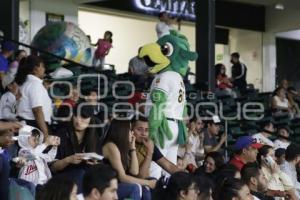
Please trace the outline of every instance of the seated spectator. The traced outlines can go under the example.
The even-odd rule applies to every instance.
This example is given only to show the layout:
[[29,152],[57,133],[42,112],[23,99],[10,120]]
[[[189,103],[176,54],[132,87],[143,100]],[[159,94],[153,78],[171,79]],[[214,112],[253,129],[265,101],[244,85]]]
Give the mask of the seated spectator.
[[[118,173],[118,179],[122,184],[121,186],[119,183],[118,195],[120,199],[129,198],[133,198],[134,200],[143,198],[144,199],[151,199],[151,195],[149,190],[145,186],[153,189],[156,184],[156,180],[148,180],[135,177],[139,175],[139,165],[136,150],[135,142],[135,138],[131,130],[129,121],[121,120],[113,120],[108,131],[102,150],[103,150],[103,156],[109,163]],[[136,184],[142,185],[143,187],[142,197],[138,195],[136,196],[128,196],[128,192],[129,190],[133,191],[140,187]]]
[[253,200],[253,196],[252,196],[248,187],[247,184],[242,181],[238,179],[232,178],[228,179],[227,179],[222,183],[220,183],[220,189],[216,191],[215,192],[214,196],[215,196],[214,200]]
[[258,149],[262,147],[262,145],[258,143],[256,143],[256,140],[250,136],[241,136],[243,137],[239,137],[234,145],[234,147],[235,153],[233,157],[230,161],[229,163],[233,165],[238,169],[241,170],[245,164],[253,162],[256,162],[257,152],[258,154]]
[[104,121],[104,114],[102,109],[101,111],[101,106],[99,105],[98,100],[100,100],[100,95],[98,90],[96,89],[90,89],[84,94],[86,95],[85,99],[86,103],[87,103],[92,106],[93,110],[93,115],[102,121]]
[[253,138],[255,138],[257,142],[263,145],[268,145],[274,147],[274,143],[269,139],[274,133],[274,126],[271,120],[265,120],[263,121],[262,121],[260,126],[261,128],[261,132],[253,135]]
[[16,82],[20,85],[21,97],[18,104],[17,110],[17,114],[20,119],[25,121],[28,125],[39,128],[44,134],[45,138],[48,137],[49,133],[48,125],[52,124],[51,123],[52,110],[52,101],[46,89],[43,84],[43,79],[45,75],[45,67],[43,61],[40,57],[36,56],[30,56],[25,59],[23,59],[16,76]]
[[217,189],[220,184],[218,183],[223,183],[224,181],[224,180],[232,178],[241,179],[241,175],[239,170],[233,165],[229,164],[228,164],[223,167],[223,168],[216,172],[215,178],[214,180],[215,186]]
[[118,186],[118,182],[117,175],[116,171],[111,168],[110,166],[104,165],[97,165],[92,168],[84,175],[83,182],[83,191],[84,199],[87,200],[117,200],[118,198],[117,192]]
[[225,162],[223,156],[218,152],[211,152],[205,155],[207,156],[205,157],[203,166],[197,169],[195,172],[196,175],[201,176],[201,174],[205,174],[206,176],[211,178],[214,179],[218,170],[219,170],[224,166]]
[[79,92],[77,88],[78,87],[72,87],[72,88],[69,92],[69,98],[64,100],[62,104],[65,105],[70,105],[71,108],[74,108],[77,104],[79,100]]
[[259,149],[259,152],[257,156],[257,159],[262,171],[267,180],[268,185],[267,183],[268,192],[269,196],[278,197],[284,197],[287,192],[290,196],[295,196],[295,193],[293,189],[293,184],[291,180],[285,173],[281,171],[279,167],[275,161],[276,159],[274,151],[272,147],[267,145],[264,145],[263,147]]
[[204,156],[204,144],[203,146],[204,138],[204,124],[202,120],[200,118],[194,117],[194,118],[190,119],[188,126],[188,140],[187,144],[179,147],[178,152],[178,156],[182,158],[186,158],[185,161],[188,164],[192,164],[195,166],[201,166],[203,162]]
[[282,148],[286,149],[290,144],[289,137],[289,133],[290,131],[288,127],[280,127],[278,130],[278,140],[277,138],[274,142],[274,147],[275,149]]
[[77,195],[76,197],[77,191],[77,185],[73,181],[68,178],[70,177],[65,176],[57,175],[59,176],[55,176],[51,179],[44,185],[42,187],[38,193],[37,192],[36,200],[77,200]]
[[295,111],[295,114],[299,115],[300,113],[300,109],[298,103],[296,101],[297,98],[299,98],[299,94],[294,87],[288,87],[287,90],[287,98],[289,102],[289,103],[294,111]]
[[9,68],[7,74],[8,75],[14,78],[16,75],[19,65],[19,64],[22,59],[27,57],[27,54],[25,50],[17,50],[14,55],[15,59],[13,61],[9,66]]
[[275,96],[273,96],[272,101],[272,108],[274,112],[275,115],[279,115],[283,113],[288,113],[292,119],[294,116],[294,115],[296,112],[290,104],[286,96],[286,93],[284,88],[280,87],[275,90]]
[[[49,136],[44,142],[44,137],[43,133],[33,127],[29,127],[33,129],[30,131],[23,131],[23,129],[20,129],[18,139],[18,143],[21,148],[18,155],[17,159],[24,159],[25,161],[24,166],[20,169],[19,178],[27,181],[32,183],[36,185],[39,184],[45,184],[51,177],[51,173],[49,168],[48,163],[53,161],[56,155],[57,151],[57,147],[59,144],[59,137],[53,136]],[[51,149],[45,153],[44,150],[49,146],[51,146]],[[34,158],[34,160],[31,159]]]
[[[8,59],[12,56],[15,50],[15,44],[9,41],[2,41],[1,45],[0,62],[0,84],[2,81],[3,79],[9,69]],[[0,95],[3,91],[3,89],[1,84],[0,85]]]
[[16,109],[17,100],[19,100],[20,96],[19,88],[18,86],[12,77],[8,76],[5,76],[2,81],[3,89],[4,87],[5,93],[1,96],[0,105],[0,120],[11,121],[15,121],[17,120]]
[[267,189],[267,180],[262,171],[258,166],[256,163],[247,163],[243,168],[241,172],[242,178],[242,179],[248,186],[252,195],[257,199],[262,200],[274,200],[274,198],[266,195]]
[[78,110],[79,106],[75,109],[74,107],[72,120],[63,127],[57,130],[56,136],[60,137],[60,145],[58,146],[56,158],[57,160],[52,163],[50,167],[53,173],[63,173],[73,178],[77,183],[79,192],[82,190],[81,182],[85,172],[89,167],[89,166],[94,164],[97,162],[95,160],[91,161],[83,160],[83,156],[82,153],[86,153],[93,152],[101,155],[101,148],[102,144],[101,137],[103,136],[102,129],[89,126],[92,124],[96,124],[97,120],[93,116],[93,112],[89,106],[85,106],[81,107],[81,110]]
[[196,177],[196,181],[199,188],[199,189],[198,199],[196,200],[212,200],[213,185],[212,181],[208,178],[204,177]]
[[289,86],[289,83],[287,79],[284,79],[280,81],[279,87],[285,88],[284,89],[286,92]]
[[285,160],[285,153],[286,149],[282,148],[279,148],[275,150],[276,163],[280,166],[283,164],[284,164]]
[[286,160],[283,165],[280,166],[282,171],[283,172],[289,176],[293,183],[293,184],[296,194],[297,197],[300,198],[300,182],[298,182],[297,177],[297,172],[296,168],[297,166],[300,162],[300,146],[297,144],[290,144],[286,150],[285,156]]
[[15,140],[14,142],[13,138],[12,138],[14,135],[12,131],[5,129],[7,130],[0,130],[0,187],[0,195],[1,199],[8,200],[9,190],[9,179],[10,167],[9,163],[10,159],[10,156],[7,150],[8,147],[14,144]]
[[205,153],[208,153],[214,151],[218,151],[220,150],[227,139],[227,135],[225,132],[221,137],[221,138],[219,142],[217,141],[217,137],[219,133],[220,127],[219,127],[221,122],[218,116],[213,116],[212,119],[207,120],[205,123],[204,138],[204,147]]
[[132,128],[133,134],[136,139],[136,149],[137,157],[139,165],[139,171],[138,178],[146,178],[151,177],[159,179],[162,173],[162,168],[166,171],[171,174],[176,172],[180,170],[178,167],[171,162],[165,157],[164,157],[160,151],[149,137],[148,126],[148,119],[140,116],[132,119]]
[[233,96],[231,97],[236,97],[236,95],[234,91],[232,90],[233,86],[229,78],[226,74],[226,68],[224,64],[223,64],[220,63],[215,66],[216,86],[218,90],[215,92],[218,94],[225,94]]
[[153,199],[158,200],[195,200],[198,198],[199,192],[199,188],[196,181],[193,177],[193,176],[185,172],[178,172],[173,174],[169,177],[161,177],[158,182],[157,185],[154,190],[153,195]]

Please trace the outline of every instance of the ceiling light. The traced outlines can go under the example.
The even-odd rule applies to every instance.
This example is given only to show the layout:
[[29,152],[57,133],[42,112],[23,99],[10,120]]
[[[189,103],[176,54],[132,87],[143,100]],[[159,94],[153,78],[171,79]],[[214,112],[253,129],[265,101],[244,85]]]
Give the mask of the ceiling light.
[[284,6],[282,3],[278,3],[275,5],[275,9],[280,10],[284,10],[285,7]]

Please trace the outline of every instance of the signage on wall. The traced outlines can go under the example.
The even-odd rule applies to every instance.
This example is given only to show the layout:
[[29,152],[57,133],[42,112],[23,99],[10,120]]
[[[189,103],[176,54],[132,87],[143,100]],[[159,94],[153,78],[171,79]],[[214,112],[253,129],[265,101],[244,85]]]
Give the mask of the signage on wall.
[[152,14],[154,13],[158,13],[162,11],[165,11],[169,13],[178,17],[189,19],[195,19],[195,0],[133,0],[137,9],[143,10],[144,12],[148,12]]
[[64,21],[64,15],[57,14],[51,13],[46,13],[46,24],[52,23],[55,22],[60,22]]

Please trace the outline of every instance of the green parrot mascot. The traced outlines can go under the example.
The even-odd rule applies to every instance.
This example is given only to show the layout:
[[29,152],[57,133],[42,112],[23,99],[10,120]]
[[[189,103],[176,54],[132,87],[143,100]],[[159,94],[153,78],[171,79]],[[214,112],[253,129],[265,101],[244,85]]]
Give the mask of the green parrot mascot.
[[171,31],[170,34],[164,36],[158,39],[157,43],[148,44],[142,47],[139,53],[139,57],[144,59],[149,68],[150,73],[156,74],[151,86],[150,93],[145,108],[145,113],[149,120],[149,133],[150,137],[158,147],[162,154],[169,160],[175,164],[177,163],[177,157],[178,145],[186,144],[187,136],[187,130],[183,120],[187,113],[185,87],[183,80],[183,76],[185,76],[188,70],[188,65],[189,61],[195,61],[198,56],[196,52],[190,51],[190,47],[187,38],[183,35],[175,31]]

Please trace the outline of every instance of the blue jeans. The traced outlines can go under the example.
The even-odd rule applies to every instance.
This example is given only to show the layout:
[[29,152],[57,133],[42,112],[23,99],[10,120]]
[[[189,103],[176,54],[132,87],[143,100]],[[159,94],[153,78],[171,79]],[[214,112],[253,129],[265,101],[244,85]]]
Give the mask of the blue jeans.
[[152,199],[151,196],[151,192],[150,188],[146,187],[147,186],[142,186],[142,200],[151,200]]
[[0,196],[2,200],[8,200],[9,192],[9,176],[10,168],[9,163],[6,156],[4,154],[0,154]]
[[128,199],[137,200],[141,200],[142,190],[141,192],[141,187],[137,184],[123,183],[119,183],[117,192],[118,194],[118,198],[121,200],[128,198]]

